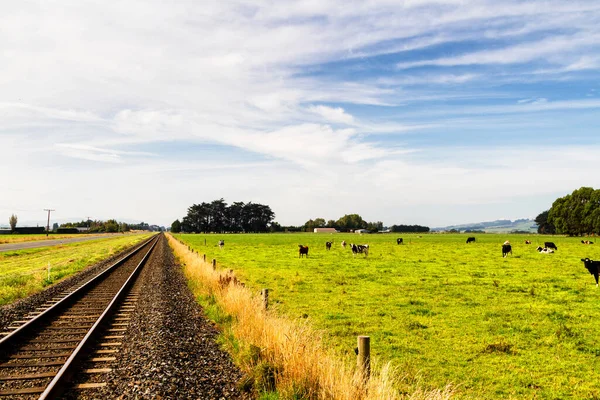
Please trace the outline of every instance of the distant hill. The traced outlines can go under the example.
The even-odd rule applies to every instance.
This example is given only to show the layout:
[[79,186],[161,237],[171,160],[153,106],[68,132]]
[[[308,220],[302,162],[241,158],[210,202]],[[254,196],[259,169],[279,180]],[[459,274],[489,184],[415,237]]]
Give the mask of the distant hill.
[[516,231],[520,231],[533,233],[537,233],[537,225],[534,220],[528,219],[518,219],[514,221],[508,220],[499,220],[465,224],[448,226],[444,227],[432,228],[432,231],[448,231],[454,229],[463,232],[468,230],[471,231],[484,231],[488,233],[508,233]]

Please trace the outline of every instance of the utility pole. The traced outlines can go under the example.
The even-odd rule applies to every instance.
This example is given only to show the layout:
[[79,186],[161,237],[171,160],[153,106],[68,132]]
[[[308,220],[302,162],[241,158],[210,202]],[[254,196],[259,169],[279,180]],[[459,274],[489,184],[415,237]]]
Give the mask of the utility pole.
[[88,226],[89,229],[91,225],[91,221],[90,218],[92,218],[88,216],[86,221]]
[[50,214],[52,211],[56,211],[53,209],[45,209],[43,210],[48,212],[47,228],[46,233],[47,238],[49,233],[49,228]]

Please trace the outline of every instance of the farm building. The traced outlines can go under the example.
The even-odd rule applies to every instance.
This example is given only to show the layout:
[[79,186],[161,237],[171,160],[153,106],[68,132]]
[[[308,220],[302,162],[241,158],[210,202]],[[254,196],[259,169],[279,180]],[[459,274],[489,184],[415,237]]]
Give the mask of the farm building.
[[338,231],[334,228],[314,228],[314,233],[338,233]]
[[353,232],[361,234],[365,233],[369,233],[370,232],[366,229],[357,229]]

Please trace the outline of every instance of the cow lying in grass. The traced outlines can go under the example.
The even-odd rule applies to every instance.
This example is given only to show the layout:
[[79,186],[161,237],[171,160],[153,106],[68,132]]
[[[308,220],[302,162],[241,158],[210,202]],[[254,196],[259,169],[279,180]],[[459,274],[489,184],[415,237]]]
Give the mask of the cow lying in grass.
[[309,250],[308,246],[304,246],[300,244],[299,247],[299,258],[300,258],[305,255],[307,258],[308,256],[308,250]]
[[350,244],[350,247],[354,256],[359,253],[361,253],[365,255],[365,257],[368,256],[369,246],[368,244],[362,245]]
[[594,275],[594,276],[596,283],[596,287],[598,287],[599,279],[600,261],[595,261],[588,259],[590,258],[581,259],[584,263],[585,268],[589,271],[590,274]]
[[530,244],[533,243],[529,240],[525,240],[525,244]]
[[581,243],[584,244],[593,244],[593,242],[588,240],[581,240]]
[[506,258],[509,253],[512,255],[512,248],[509,242],[510,241],[505,241],[503,245],[502,246],[502,251],[503,259],[505,256]]
[[550,254],[554,253],[554,250],[547,248],[543,248],[540,246],[538,246],[537,249],[537,251],[541,253]]

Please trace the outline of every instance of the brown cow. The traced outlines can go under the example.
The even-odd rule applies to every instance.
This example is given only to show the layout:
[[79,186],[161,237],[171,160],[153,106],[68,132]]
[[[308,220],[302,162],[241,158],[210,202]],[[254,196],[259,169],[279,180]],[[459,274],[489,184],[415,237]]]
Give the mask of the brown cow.
[[303,255],[307,255],[305,256],[308,257],[308,250],[309,250],[308,246],[299,245],[299,257],[300,259]]

